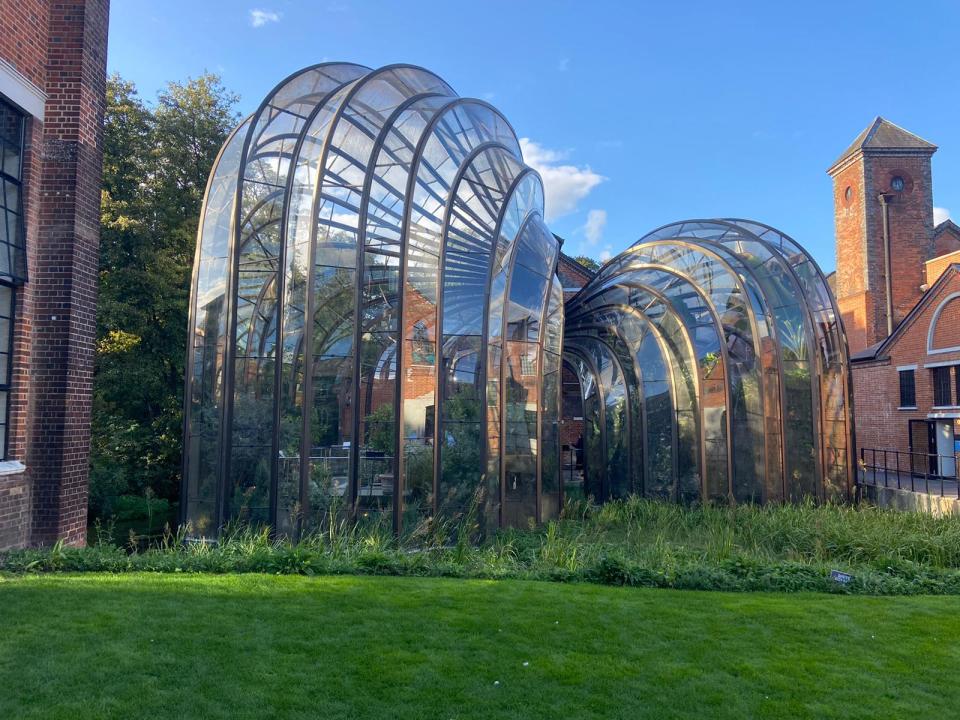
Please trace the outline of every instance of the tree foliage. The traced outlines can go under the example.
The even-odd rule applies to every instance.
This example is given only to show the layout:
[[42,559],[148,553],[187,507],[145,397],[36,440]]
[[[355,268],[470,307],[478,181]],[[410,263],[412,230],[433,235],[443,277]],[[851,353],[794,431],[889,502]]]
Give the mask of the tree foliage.
[[146,492],[174,500],[177,496],[180,472],[183,377],[186,346],[190,272],[201,203],[208,174],[226,136],[239,119],[234,108],[239,98],[225,89],[217,75],[207,74],[181,83],[169,83],[152,108],[140,98],[134,84],[115,75],[108,79],[105,111],[99,295],[91,458],[91,507],[94,516],[108,509],[112,497]]
[[584,255],[579,255],[573,258],[575,262],[588,269],[595,272],[599,270],[600,266],[600,263],[594,259]]

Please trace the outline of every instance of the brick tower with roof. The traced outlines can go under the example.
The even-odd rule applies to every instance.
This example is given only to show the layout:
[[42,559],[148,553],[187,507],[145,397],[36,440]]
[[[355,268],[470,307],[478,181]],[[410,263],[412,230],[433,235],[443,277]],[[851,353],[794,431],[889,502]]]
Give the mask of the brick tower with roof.
[[924,263],[936,254],[932,196],[931,159],[936,146],[878,116],[854,141],[828,171],[834,182],[837,274],[836,295],[852,352],[856,353],[885,339],[919,300],[925,288]]

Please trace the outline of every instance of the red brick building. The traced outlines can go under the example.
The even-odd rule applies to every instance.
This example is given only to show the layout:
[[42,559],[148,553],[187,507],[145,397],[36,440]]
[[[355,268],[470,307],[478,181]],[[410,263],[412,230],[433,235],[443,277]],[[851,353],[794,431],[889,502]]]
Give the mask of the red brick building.
[[561,252],[558,260],[557,273],[562,282],[565,301],[574,295],[590,281],[594,277],[595,273],[591,270],[577,262],[575,259]]
[[0,8],[0,296],[0,548],[64,541],[81,545],[85,540],[96,290],[98,259],[102,129],[106,68],[108,0],[2,0]]
[[933,213],[931,159],[937,147],[879,116],[828,170],[834,182],[837,266],[835,290],[850,346],[856,408],[856,435],[859,448],[910,451],[944,456],[928,471],[954,475],[960,435],[960,229],[948,219],[934,226]]

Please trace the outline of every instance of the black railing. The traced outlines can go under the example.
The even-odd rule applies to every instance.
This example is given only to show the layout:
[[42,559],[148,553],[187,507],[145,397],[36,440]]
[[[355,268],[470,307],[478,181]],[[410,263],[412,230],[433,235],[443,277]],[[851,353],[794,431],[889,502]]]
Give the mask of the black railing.
[[861,448],[859,461],[858,484],[901,489],[960,499],[960,455],[944,455],[883,449]]

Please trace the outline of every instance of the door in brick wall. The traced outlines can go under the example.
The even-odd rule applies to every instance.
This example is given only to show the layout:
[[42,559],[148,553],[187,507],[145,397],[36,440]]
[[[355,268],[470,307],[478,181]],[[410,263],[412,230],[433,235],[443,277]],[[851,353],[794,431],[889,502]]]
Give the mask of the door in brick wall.
[[909,420],[910,451],[911,457],[911,471],[915,474],[937,474],[936,451],[936,440],[934,423],[924,420]]
[[957,477],[957,472],[956,459],[954,453],[954,423],[951,418],[950,420],[936,421],[936,450],[938,458],[938,473],[945,477]]

